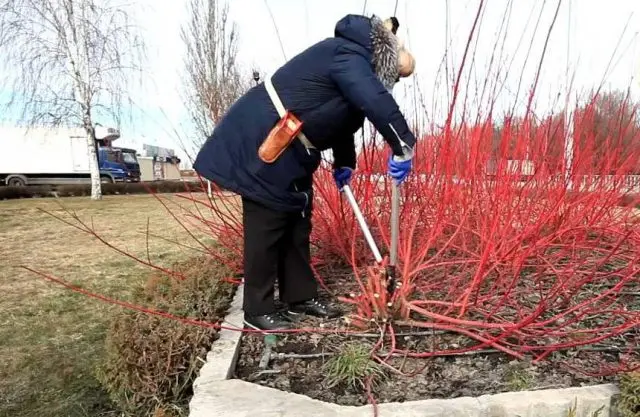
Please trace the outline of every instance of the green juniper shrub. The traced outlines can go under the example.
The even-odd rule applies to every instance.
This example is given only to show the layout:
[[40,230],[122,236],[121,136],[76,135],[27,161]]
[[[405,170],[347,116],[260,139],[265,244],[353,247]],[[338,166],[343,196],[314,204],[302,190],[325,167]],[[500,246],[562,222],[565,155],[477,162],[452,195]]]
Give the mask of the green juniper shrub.
[[616,407],[620,417],[640,417],[640,372],[631,373],[623,374],[620,378],[619,389],[620,387],[620,393]]
[[[118,315],[113,321],[107,334],[105,359],[98,371],[98,378],[114,402],[125,415],[138,416],[147,415],[182,416],[192,393],[192,384],[217,334],[217,330],[182,323],[175,320],[128,310]],[[226,312],[234,291],[233,285],[223,281],[231,276],[231,272],[223,265],[207,258],[194,260],[179,265],[173,269],[187,277],[182,281],[156,273],[135,296],[135,303],[178,316],[191,318],[213,323],[219,322]]]

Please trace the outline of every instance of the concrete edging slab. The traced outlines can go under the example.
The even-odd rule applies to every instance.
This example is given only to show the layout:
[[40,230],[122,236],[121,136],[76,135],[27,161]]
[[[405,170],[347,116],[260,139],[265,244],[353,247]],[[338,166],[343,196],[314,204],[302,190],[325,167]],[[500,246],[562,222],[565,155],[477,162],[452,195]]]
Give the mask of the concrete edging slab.
[[193,386],[194,396],[192,397],[196,398],[201,390],[201,386],[204,386],[212,382],[229,380],[231,377],[235,368],[239,352],[241,333],[244,326],[243,322],[244,320],[242,308],[243,296],[243,285],[238,285],[228,313],[222,323],[223,326],[239,329],[237,330],[223,329],[219,331],[218,338],[213,344],[207,355],[206,362],[199,371],[199,375],[195,380]]
[[[286,392],[231,378],[237,362],[240,344],[241,332],[223,329],[214,343],[205,363],[193,385],[194,394],[189,404],[189,417],[255,417],[370,417],[374,415],[373,406],[351,407],[318,401],[302,395]],[[618,390],[614,384],[604,384],[595,386],[535,391],[514,392],[469,398],[461,398],[442,400],[436,399],[398,403],[387,403],[378,405],[378,416],[383,417],[567,417],[571,407],[576,407],[575,417],[617,417],[612,405]],[[239,285],[223,325],[243,329],[242,295],[243,287]]]

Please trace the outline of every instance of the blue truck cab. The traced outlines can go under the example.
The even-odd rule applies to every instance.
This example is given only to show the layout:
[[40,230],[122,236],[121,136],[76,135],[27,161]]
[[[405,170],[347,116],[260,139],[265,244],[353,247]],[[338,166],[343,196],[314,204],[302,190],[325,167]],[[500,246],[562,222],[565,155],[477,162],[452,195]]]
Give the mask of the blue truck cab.
[[100,173],[102,178],[108,181],[110,180],[114,182],[125,182],[129,176],[128,171],[120,151],[109,146],[98,146],[98,160]]
[[106,128],[96,125],[96,144],[98,155],[98,160],[101,177],[108,176],[115,182],[140,182],[140,168],[135,149],[115,147],[111,144],[120,137],[120,130],[112,128]]
[[137,159],[137,153],[135,149],[123,148],[113,148],[118,150],[121,154],[123,163],[127,172],[127,178],[124,180],[127,182],[140,182],[141,172],[139,162]]
[[102,177],[109,177],[115,182],[139,182],[141,176],[139,163],[136,155],[136,151],[132,149],[112,147],[110,146],[98,146],[98,159],[100,172]]

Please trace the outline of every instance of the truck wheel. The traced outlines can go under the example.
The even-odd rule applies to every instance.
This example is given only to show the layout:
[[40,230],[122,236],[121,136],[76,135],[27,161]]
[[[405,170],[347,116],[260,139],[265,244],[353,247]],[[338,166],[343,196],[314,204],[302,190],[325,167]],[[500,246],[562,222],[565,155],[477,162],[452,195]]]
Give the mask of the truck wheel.
[[101,183],[104,184],[110,184],[114,182],[112,178],[108,176],[101,176]]
[[8,181],[7,180],[7,185],[13,187],[23,187],[27,184],[25,179],[21,177],[17,176],[13,176],[15,177],[10,177]]

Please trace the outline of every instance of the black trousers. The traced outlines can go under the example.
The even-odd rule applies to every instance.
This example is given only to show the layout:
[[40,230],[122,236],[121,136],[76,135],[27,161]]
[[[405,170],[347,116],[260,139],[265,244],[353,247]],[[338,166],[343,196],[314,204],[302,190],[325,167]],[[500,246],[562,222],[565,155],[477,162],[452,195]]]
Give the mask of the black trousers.
[[274,286],[277,279],[280,301],[288,304],[306,301],[318,296],[317,284],[310,265],[310,245],[311,221],[310,215],[303,217],[301,212],[291,213],[275,211],[243,197],[244,251],[244,312],[248,315],[263,315],[275,312],[274,299]]

